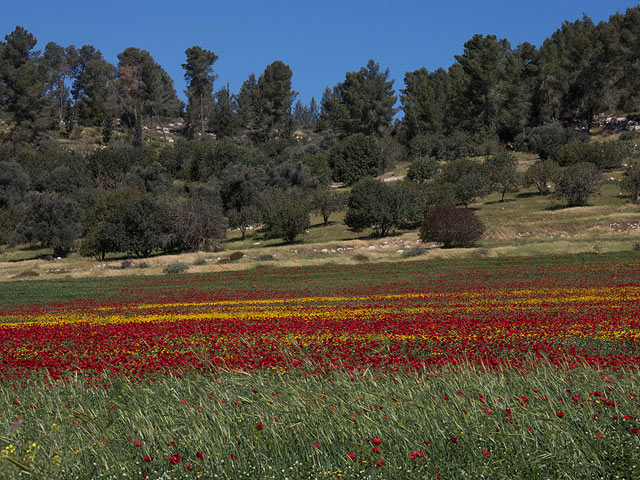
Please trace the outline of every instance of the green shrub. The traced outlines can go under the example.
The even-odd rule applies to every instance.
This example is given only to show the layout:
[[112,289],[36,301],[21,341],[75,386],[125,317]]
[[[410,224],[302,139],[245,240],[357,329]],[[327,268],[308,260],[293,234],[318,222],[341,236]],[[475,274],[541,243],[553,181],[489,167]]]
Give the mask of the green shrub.
[[635,242],[632,246],[632,250],[640,252],[640,242]]
[[257,258],[258,261],[271,261],[275,259],[275,256],[271,254],[260,254]]
[[486,257],[490,254],[488,249],[483,247],[478,247],[480,248],[476,248],[472,253],[473,258],[481,258]]
[[242,252],[238,251],[232,253],[229,258],[232,261],[237,261],[243,258],[246,255]]
[[594,164],[585,162],[567,166],[561,173],[556,183],[556,187],[555,196],[566,200],[569,207],[580,206],[585,205],[590,197],[599,192],[602,181],[602,174]]
[[202,257],[199,257],[195,259],[193,263],[194,266],[201,266],[206,264],[206,260]]
[[401,254],[403,258],[407,258],[419,256],[425,253],[426,249],[422,246],[416,245],[417,246],[409,247],[403,250],[402,254]]
[[358,253],[353,256],[353,259],[358,262],[362,263],[366,263],[370,260],[368,256],[364,255],[365,254]]
[[169,262],[164,269],[164,273],[169,274],[179,274],[184,272],[188,270],[188,265],[180,260],[176,260],[178,261]]

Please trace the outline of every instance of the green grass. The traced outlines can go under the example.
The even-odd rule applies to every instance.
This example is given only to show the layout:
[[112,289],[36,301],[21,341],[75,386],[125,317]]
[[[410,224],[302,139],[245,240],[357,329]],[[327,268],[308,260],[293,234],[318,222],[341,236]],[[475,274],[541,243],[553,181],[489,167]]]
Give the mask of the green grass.
[[[206,294],[212,291],[240,293],[260,291],[275,296],[291,294],[324,296],[337,293],[347,295],[352,290],[366,286],[388,292],[405,288],[446,286],[457,287],[475,283],[479,279],[487,285],[504,285],[504,272],[509,272],[509,283],[546,281],[550,283],[562,282],[566,284],[598,284],[603,281],[614,284],[628,282],[640,258],[640,254],[629,249],[623,252],[585,253],[523,257],[512,256],[480,258],[472,257],[473,249],[467,249],[468,255],[462,258],[449,258],[433,257],[425,260],[420,257],[416,260],[397,259],[397,263],[388,263],[357,265],[327,265],[292,267],[265,266],[254,264],[254,268],[242,271],[225,271],[210,273],[188,273],[175,277],[143,276],[144,270],[134,270],[137,275],[107,277],[41,280],[28,279],[3,283],[0,289],[0,307],[11,308],[21,305],[44,305],[82,299],[86,300],[116,298],[128,299],[153,298],[162,293],[167,299],[187,294],[191,295]],[[549,271],[553,271],[553,278],[549,278]]]
[[[488,373],[469,370],[378,377],[368,373],[351,377],[348,373],[324,378],[301,377],[282,369],[250,375],[228,373],[209,377],[191,375],[167,377],[154,384],[132,384],[119,378],[105,382],[109,388],[88,387],[77,379],[54,386],[32,381],[17,389],[0,383],[0,422],[4,432],[0,438],[0,479],[28,478],[138,478],[145,473],[151,478],[222,478],[231,479],[288,478],[292,479],[335,478],[383,479],[444,478],[542,478],[546,479],[635,478],[640,462],[640,436],[629,431],[639,423],[625,415],[638,413],[634,393],[640,379],[637,372],[618,372],[610,382],[609,375],[586,369],[566,371],[542,366],[525,375],[516,372]],[[615,407],[605,406],[595,391],[619,402]],[[380,438],[379,453],[373,452],[372,438]],[[172,465],[168,458],[180,454],[180,464]]]

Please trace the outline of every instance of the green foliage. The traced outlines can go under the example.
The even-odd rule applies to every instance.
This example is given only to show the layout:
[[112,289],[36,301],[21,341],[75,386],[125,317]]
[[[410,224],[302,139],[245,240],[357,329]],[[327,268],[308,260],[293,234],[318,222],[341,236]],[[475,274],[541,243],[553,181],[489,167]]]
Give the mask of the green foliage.
[[636,159],[629,162],[629,163],[625,169],[621,183],[621,188],[626,192],[630,194],[632,201],[637,202],[640,191],[640,161]]
[[375,236],[386,236],[393,227],[397,227],[403,219],[403,214],[402,210],[403,200],[399,190],[390,184],[370,178],[364,178],[354,185],[347,202],[347,210],[344,223],[354,232],[360,232],[367,228],[373,228]]
[[424,67],[413,72],[407,72],[404,77],[405,89],[401,91],[401,97],[402,109],[404,113],[403,124],[407,130],[406,134],[409,141],[419,135],[431,132],[439,132],[444,129],[447,95],[447,84],[448,80],[446,71],[441,68],[431,73]]
[[258,89],[260,96],[261,115],[260,116],[259,130],[261,135],[264,139],[275,136],[286,137],[290,135],[292,128],[291,106],[294,99],[297,94],[291,90],[291,84],[292,72],[289,66],[280,61],[276,61],[266,67],[264,72],[258,79]]
[[317,153],[310,155],[305,155],[299,160],[309,168],[313,177],[317,178],[321,185],[327,186],[331,183],[332,173],[329,163],[329,159],[328,155],[321,153]]
[[565,199],[570,207],[585,205],[590,197],[598,193],[603,180],[601,172],[594,164],[585,162],[566,166],[559,175],[556,185],[555,195],[559,198]]
[[583,142],[588,142],[588,135],[580,133],[572,129],[567,129],[556,123],[549,123],[531,129],[525,134],[521,134],[516,138],[516,142],[520,150],[537,153],[542,160],[551,159],[557,161],[559,160],[559,150],[565,145],[573,140]]
[[407,172],[407,178],[419,184],[431,179],[437,172],[439,167],[439,163],[434,157],[418,157],[413,160]]
[[233,252],[229,257],[230,260],[233,261],[238,261],[245,257],[245,255],[244,253],[240,251],[235,251],[237,252]]
[[455,57],[461,69],[462,78],[452,90],[449,101],[457,104],[456,108],[450,109],[453,116],[450,120],[469,131],[476,132],[484,129],[495,131],[499,123],[501,102],[501,91],[500,84],[504,74],[505,61],[511,50],[509,42],[505,39],[498,39],[493,35],[484,36],[477,33],[464,44],[464,53]]
[[558,150],[558,161],[561,166],[565,166],[583,162],[592,163],[602,170],[619,168],[624,160],[629,155],[629,149],[624,143],[612,141],[606,142],[595,142],[587,143],[576,141],[571,141]]
[[456,206],[449,204],[434,207],[425,217],[422,225],[420,229],[420,237],[423,242],[433,241],[443,243],[445,248],[466,247],[473,245],[482,235],[484,231],[484,225],[471,209],[454,207]]
[[549,194],[549,183],[555,180],[560,170],[559,165],[554,161],[550,159],[545,160],[539,160],[529,167],[526,172],[524,178],[524,182],[526,186],[535,186],[541,195],[545,195]]
[[239,207],[241,209],[232,208],[227,212],[227,216],[229,224],[229,228],[235,228],[239,229],[243,240],[245,239],[246,231],[257,224],[260,220],[260,211],[257,206],[253,205]]
[[135,164],[138,157],[138,152],[132,146],[122,143],[115,143],[103,149],[97,150],[87,157],[86,163],[86,167],[89,174],[96,186],[106,189],[116,189],[123,181],[131,165]]
[[219,57],[214,52],[204,49],[199,46],[193,46],[185,51],[187,58],[186,63],[182,65],[185,72],[185,79],[188,83],[186,92],[188,99],[187,114],[192,128],[200,127],[200,134],[204,136],[208,113],[208,107],[211,103],[212,97],[213,84],[217,76],[213,74],[213,65]]
[[434,181],[421,185],[418,191],[419,204],[422,208],[420,221],[423,217],[429,210],[438,205],[449,204],[456,204],[456,192],[453,184],[445,182]]
[[432,152],[426,156],[432,156],[439,160],[446,161],[451,161],[468,157],[475,155],[476,151],[476,146],[471,136],[461,130],[456,130],[448,134],[436,137],[434,142]]
[[310,212],[311,208],[304,192],[294,188],[285,191],[277,188],[272,188],[265,195],[263,200],[262,215],[262,220],[265,226],[265,230],[268,235],[275,238],[283,238],[286,243],[293,243],[295,239],[309,228],[310,224]]
[[125,251],[138,257],[146,257],[163,246],[163,241],[167,232],[168,216],[166,207],[158,201],[146,196],[141,196],[133,199],[123,204],[106,219],[107,223],[111,223],[119,227],[123,233],[123,243],[121,248]]
[[363,178],[369,176],[375,176],[383,172],[384,164],[384,158],[381,150],[375,138],[359,133],[346,138],[334,146],[329,155],[329,163],[333,173],[333,179],[346,185],[351,185]]
[[331,129],[346,135],[351,135],[361,133],[365,135],[377,135],[381,136],[388,131],[395,111],[394,106],[396,99],[393,88],[393,80],[389,81],[389,68],[381,73],[379,64],[373,60],[369,60],[366,67],[362,67],[358,72],[346,72],[345,81],[335,86],[332,90],[326,89],[323,95],[321,103],[322,107],[319,123],[320,129]]
[[39,244],[45,248],[52,248],[55,256],[65,256],[72,248],[76,239],[80,233],[80,213],[77,203],[56,193],[43,193],[32,192],[26,197],[27,209],[25,216],[17,226],[12,237],[12,244],[22,243]]
[[221,138],[230,137],[235,134],[238,128],[238,120],[236,116],[237,104],[235,98],[231,93],[228,85],[218,90],[214,95],[214,101],[209,120],[209,129],[215,134],[217,138]]
[[243,164],[231,163],[222,172],[220,179],[221,190],[220,192],[225,212],[234,209],[238,211],[243,207],[260,205],[262,193],[264,189],[264,181],[259,172],[252,168]]
[[320,187],[314,191],[311,197],[311,204],[313,211],[321,215],[322,214],[324,226],[328,225],[330,215],[341,210],[345,203],[343,195],[337,192],[331,190],[325,187]]
[[189,269],[189,266],[181,260],[177,260],[167,264],[164,269],[163,268],[164,273],[172,275],[179,274],[183,273]]
[[0,208],[8,208],[16,205],[22,201],[30,185],[30,179],[28,175],[16,161],[0,161]]
[[310,193],[316,190],[320,185],[319,180],[312,176],[311,170],[301,161],[295,162],[287,161],[276,165],[269,169],[267,181],[268,186],[285,190],[294,187],[306,193]]
[[134,132],[133,144],[140,147],[142,139],[142,121],[143,117],[153,118],[159,116],[165,116],[176,117],[181,113],[182,105],[177,96],[173,85],[173,81],[160,65],[156,63],[148,51],[129,46],[122,52],[118,54],[118,80],[122,93],[121,97],[125,110],[123,117],[126,123]]
[[456,204],[467,205],[476,198],[485,194],[488,188],[488,181],[483,170],[483,165],[473,160],[465,158],[460,158],[445,165],[440,174],[435,180],[435,182],[449,184],[454,192]]
[[167,190],[168,186],[168,182],[165,176],[165,169],[159,162],[154,162],[150,165],[145,167],[140,165],[135,165],[131,167],[123,182],[123,186],[127,186],[138,189],[143,192],[154,194],[159,194]]
[[[104,59],[101,52],[91,45],[85,45],[75,52],[73,60],[73,73],[74,79],[72,84],[71,93],[73,100],[73,118],[83,125],[90,126],[101,126],[115,116],[118,110],[118,104],[116,83],[117,71],[115,67]],[[74,120],[68,121],[68,127],[72,126]]]
[[14,31],[5,36],[5,42],[0,42],[0,97],[2,101],[2,105],[14,123],[12,131],[12,138],[17,141],[30,141],[35,139],[37,134],[48,127],[46,89],[47,71],[45,63],[38,61],[39,52],[32,51],[38,40],[23,27],[17,26]]
[[506,192],[516,190],[520,183],[520,179],[517,170],[518,163],[515,155],[508,151],[504,150],[486,159],[484,167],[489,184],[489,190],[493,191],[497,190],[502,196],[501,200],[503,203]]
[[425,248],[419,245],[415,245],[417,246],[410,247],[403,249],[402,256],[404,258],[410,258],[422,255],[426,252]]

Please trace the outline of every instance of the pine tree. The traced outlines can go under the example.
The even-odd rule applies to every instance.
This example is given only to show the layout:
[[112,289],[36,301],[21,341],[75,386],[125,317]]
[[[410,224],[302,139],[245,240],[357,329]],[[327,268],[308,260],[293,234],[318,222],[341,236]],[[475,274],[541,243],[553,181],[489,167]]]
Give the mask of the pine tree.
[[16,140],[31,140],[40,132],[47,128],[47,110],[48,103],[46,95],[47,88],[46,81],[47,68],[38,51],[33,50],[37,42],[36,38],[22,27],[18,26],[13,32],[5,36],[5,42],[0,42],[0,97],[9,116],[14,125],[12,134]]
[[188,99],[187,113],[190,123],[193,123],[195,118],[200,126],[200,132],[203,136],[205,132],[205,126],[207,122],[208,108],[212,101],[213,82],[218,76],[213,74],[213,65],[218,58],[212,51],[206,50],[198,46],[194,46],[186,50],[187,62],[181,66],[185,69],[185,78],[188,83],[186,92]]

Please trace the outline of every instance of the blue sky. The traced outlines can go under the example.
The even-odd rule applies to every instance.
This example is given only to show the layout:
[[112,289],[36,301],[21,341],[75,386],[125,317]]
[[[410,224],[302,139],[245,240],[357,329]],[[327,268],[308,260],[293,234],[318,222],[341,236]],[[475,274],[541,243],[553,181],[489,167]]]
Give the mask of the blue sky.
[[266,1],[228,1],[180,0],[169,1],[117,0],[109,2],[32,0],[28,2],[5,2],[0,17],[0,33],[4,36],[21,24],[38,38],[37,48],[43,49],[47,42],[54,41],[64,46],[91,44],[100,49],[109,62],[117,63],[117,54],[129,46],[148,50],[173,78],[179,95],[184,99],[184,80],[181,65],[185,60],[184,50],[196,44],[213,51],[220,57],[213,68],[219,76],[214,89],[228,83],[233,93],[237,93],[243,81],[254,71],[257,77],[269,63],[280,59],[291,66],[293,73],[293,89],[300,93],[299,98],[306,104],[314,95],[318,101],[324,89],[343,80],[346,72],[357,70],[372,58],[391,71],[396,92],[403,87],[404,73],[425,66],[430,70],[451,65],[455,55],[462,52],[464,42],[476,33],[493,34],[509,40],[513,46],[526,41],[538,45],[566,20],[574,21],[585,13],[597,23],[637,3],[619,0],[597,1],[593,0],[485,1],[460,0],[456,2],[352,0],[311,2],[274,0]]

